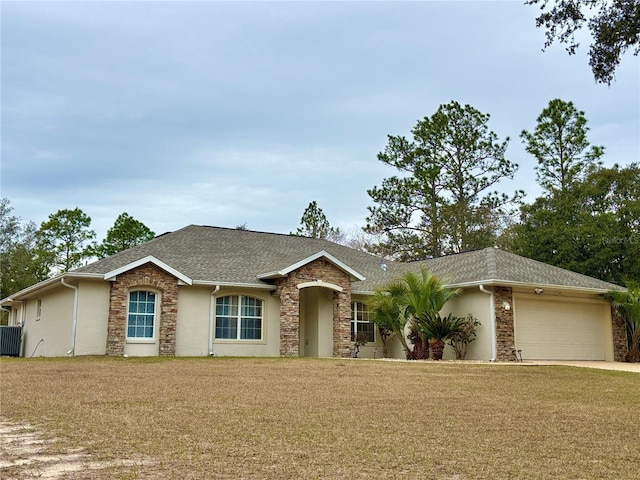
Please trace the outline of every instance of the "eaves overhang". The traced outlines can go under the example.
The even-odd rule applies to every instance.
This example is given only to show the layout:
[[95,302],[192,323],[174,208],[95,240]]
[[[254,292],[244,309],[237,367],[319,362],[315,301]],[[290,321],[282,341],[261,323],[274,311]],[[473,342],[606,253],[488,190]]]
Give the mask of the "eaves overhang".
[[[469,288],[483,286],[504,286],[509,287],[530,288],[532,289],[539,288],[557,291],[597,294],[599,295],[604,294],[616,289],[620,290],[626,290],[622,287],[613,285],[611,289],[591,287],[586,287],[563,285],[541,282],[520,282],[508,280],[494,279],[486,279],[467,282],[459,282],[445,283],[444,286],[450,288]],[[365,295],[373,295],[374,290],[359,290],[353,287],[352,294]]]
[[259,289],[273,291],[277,288],[273,285],[264,283],[247,283],[239,282],[217,281],[213,281],[209,280],[205,281],[201,280],[193,280],[192,284],[193,286],[216,287],[242,288]]
[[35,284],[17,292],[5,298],[0,300],[0,305],[7,305],[16,301],[20,301],[31,296],[35,293],[56,286],[64,279],[87,279],[102,280],[103,275],[92,273],[87,273],[65,272]]
[[257,278],[261,280],[281,278],[286,276],[290,273],[318,259],[323,258],[342,270],[350,276],[351,281],[363,281],[366,277],[364,276],[324,250],[322,250],[314,254],[286,267],[280,270],[265,273],[257,275]]
[[364,295],[369,296],[374,294],[375,292],[371,290],[358,290],[352,289],[352,295]]
[[565,285],[560,285],[551,283],[539,282],[524,282],[496,279],[487,279],[468,282],[450,283],[445,284],[446,287],[453,288],[458,288],[477,287],[481,285],[486,286],[501,286],[529,288],[544,288],[552,290],[567,291],[571,291],[584,293],[603,294],[616,289],[624,290],[623,287],[612,285],[613,288],[608,288],[588,287]]

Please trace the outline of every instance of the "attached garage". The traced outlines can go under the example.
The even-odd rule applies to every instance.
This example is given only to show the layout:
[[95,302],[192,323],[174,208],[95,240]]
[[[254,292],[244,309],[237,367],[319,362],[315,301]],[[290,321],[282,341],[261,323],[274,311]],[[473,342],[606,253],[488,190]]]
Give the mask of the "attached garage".
[[608,304],[604,301],[535,295],[516,295],[514,297],[514,330],[516,347],[522,351],[523,358],[543,360],[612,360],[611,329]]

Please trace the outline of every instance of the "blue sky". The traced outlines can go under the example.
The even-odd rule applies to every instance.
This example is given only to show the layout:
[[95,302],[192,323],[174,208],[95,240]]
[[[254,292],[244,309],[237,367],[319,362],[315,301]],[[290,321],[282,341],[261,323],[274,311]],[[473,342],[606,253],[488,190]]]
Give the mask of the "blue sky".
[[515,178],[499,185],[505,193],[524,188],[531,202],[539,193],[534,174],[535,160],[524,151],[519,136],[521,129],[534,129],[536,117],[553,97],[571,101],[587,114],[591,143],[605,146],[604,164],[627,164],[640,159],[640,61],[627,53],[611,87],[595,84],[587,62],[588,36],[578,55],[569,57],[560,45],[543,52],[544,32],[535,28],[536,9],[519,1],[421,2],[9,2],[1,2],[1,188],[19,217],[39,223],[59,209],[79,207],[90,215],[99,240],[124,210],[160,234],[192,223],[232,227],[246,223],[250,229],[286,233],[295,230],[305,207],[315,199],[333,225],[347,230],[364,225],[370,200],[366,191],[396,173],[376,160],[389,135],[407,135],[419,119],[433,114],[439,105],[455,100],[491,114],[490,127],[501,139],[511,137],[507,157],[521,166]]

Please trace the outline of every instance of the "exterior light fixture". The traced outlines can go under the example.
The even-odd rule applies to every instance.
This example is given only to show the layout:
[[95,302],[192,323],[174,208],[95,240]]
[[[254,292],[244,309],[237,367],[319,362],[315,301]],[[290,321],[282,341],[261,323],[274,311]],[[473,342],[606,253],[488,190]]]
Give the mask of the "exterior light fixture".
[[505,311],[509,311],[511,308],[510,304],[508,303],[510,302],[504,302],[502,306]]
[[534,291],[536,295],[540,295],[544,293],[544,289],[540,288],[534,288]]

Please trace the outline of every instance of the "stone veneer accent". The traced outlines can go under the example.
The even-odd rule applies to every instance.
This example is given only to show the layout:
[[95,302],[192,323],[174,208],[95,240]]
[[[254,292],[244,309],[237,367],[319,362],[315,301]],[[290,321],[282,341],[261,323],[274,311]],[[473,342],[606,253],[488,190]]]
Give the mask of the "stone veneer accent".
[[628,346],[626,329],[626,325],[623,317],[617,310],[611,307],[612,334],[613,340],[613,351],[614,361],[625,361],[625,357],[628,350]]
[[285,356],[299,356],[299,340],[300,318],[299,314],[300,298],[298,284],[318,280],[340,286],[343,290],[339,292],[334,292],[333,327],[333,357],[349,357],[351,341],[350,336],[351,306],[351,283],[349,275],[325,259],[320,258],[303,266],[291,273],[286,277],[276,280],[276,290],[274,294],[280,297],[280,355]]
[[350,357],[351,337],[351,284],[348,278],[348,288],[340,292],[334,292],[333,343],[333,357]]
[[113,356],[122,356],[124,352],[124,347],[126,336],[126,322],[129,292],[131,288],[148,287],[161,292],[160,316],[156,320],[157,336],[159,343],[159,356],[170,356],[175,355],[175,345],[178,295],[178,282],[176,278],[151,263],[148,263],[117,276],[116,280],[111,282],[107,341],[106,354]]
[[[494,306],[496,329],[497,357],[496,361],[516,361],[512,348],[515,344],[513,309],[513,295],[511,287],[497,287],[493,288],[494,300]],[[512,308],[509,310],[505,310],[502,305],[507,301]]]

